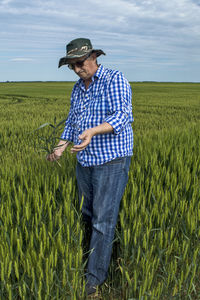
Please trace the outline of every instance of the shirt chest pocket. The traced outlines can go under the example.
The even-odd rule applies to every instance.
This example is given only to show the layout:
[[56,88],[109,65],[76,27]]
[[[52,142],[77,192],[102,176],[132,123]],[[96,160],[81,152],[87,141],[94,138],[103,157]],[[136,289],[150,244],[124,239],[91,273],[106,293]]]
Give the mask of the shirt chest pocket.
[[78,99],[75,99],[74,103],[73,110],[75,117],[75,118],[79,118],[79,117],[81,114],[84,108],[85,108],[83,104],[83,101],[77,98]]
[[92,127],[97,126],[103,122],[107,112],[107,108],[106,101],[105,97],[102,95],[98,95],[89,100],[84,116],[85,118],[86,127]]

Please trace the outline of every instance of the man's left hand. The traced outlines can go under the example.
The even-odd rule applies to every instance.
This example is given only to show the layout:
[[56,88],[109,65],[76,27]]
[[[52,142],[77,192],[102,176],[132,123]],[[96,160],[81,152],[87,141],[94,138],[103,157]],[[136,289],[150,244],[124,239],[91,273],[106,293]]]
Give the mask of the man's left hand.
[[92,129],[94,128],[91,128],[86,130],[79,136],[79,139],[83,140],[81,141],[83,142],[79,145],[75,145],[71,148],[71,152],[73,153],[78,152],[83,150],[88,146],[91,141],[92,138],[95,134],[94,130]]

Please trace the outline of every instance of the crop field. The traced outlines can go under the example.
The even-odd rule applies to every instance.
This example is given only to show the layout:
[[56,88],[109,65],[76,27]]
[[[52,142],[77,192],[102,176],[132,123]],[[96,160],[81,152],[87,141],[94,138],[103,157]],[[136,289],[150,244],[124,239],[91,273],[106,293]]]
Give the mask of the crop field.
[[[132,158],[128,184],[121,205],[108,278],[105,284],[101,287],[99,299],[144,300],[200,299],[200,87],[198,83],[139,83],[131,83],[133,89],[134,137],[134,154]],[[59,161],[51,163],[45,159],[46,153],[40,150],[50,151],[63,129],[64,124],[55,128],[60,121],[66,119],[69,108],[71,92],[74,82],[38,82],[14,83],[0,83],[0,263],[0,300],[20,300],[87,299],[85,292],[84,270],[86,259],[86,255],[83,243],[84,233],[78,201],[75,175],[76,157],[67,150]],[[34,131],[41,125],[47,122],[53,124]]]

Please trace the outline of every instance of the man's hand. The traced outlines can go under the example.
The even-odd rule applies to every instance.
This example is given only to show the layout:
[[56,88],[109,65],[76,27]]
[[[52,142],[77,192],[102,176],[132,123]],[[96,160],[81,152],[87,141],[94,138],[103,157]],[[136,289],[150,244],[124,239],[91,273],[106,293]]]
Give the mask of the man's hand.
[[46,158],[47,160],[53,162],[51,161],[55,161],[59,160],[64,150],[66,149],[70,142],[66,141],[67,142],[60,141],[57,146],[52,153],[48,154]]
[[95,127],[91,128],[88,129],[83,132],[79,137],[82,141],[83,142],[79,145],[74,145],[71,149],[71,151],[72,153],[81,151],[85,149],[89,144],[90,143],[93,136],[100,134],[113,133],[113,128],[109,123],[105,122]]
[[83,142],[79,145],[75,145],[71,148],[71,152],[73,153],[78,152],[83,150],[88,146],[91,141],[92,138],[95,134],[95,132],[93,128],[91,128],[86,130],[79,136],[79,139],[83,140],[81,141]]
[[55,161],[59,160],[61,156],[61,153],[60,155],[56,154],[57,152],[58,151],[54,151],[53,153],[48,154],[46,158],[47,160],[52,162]]

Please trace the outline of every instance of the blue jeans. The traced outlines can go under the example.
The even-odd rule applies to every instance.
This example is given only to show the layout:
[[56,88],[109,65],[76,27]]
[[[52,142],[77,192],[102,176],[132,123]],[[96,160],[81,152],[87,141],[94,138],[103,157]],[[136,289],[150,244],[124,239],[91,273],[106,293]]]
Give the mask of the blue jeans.
[[128,180],[128,174],[131,158],[132,157],[122,157],[101,165],[89,167],[84,167],[77,163],[76,174],[79,192],[79,201],[81,201],[83,195],[82,213],[83,219],[90,226],[91,225],[90,254],[88,260],[86,278],[87,282],[91,285],[99,285],[103,283],[107,277],[108,269],[112,251],[112,246],[119,210],[120,203]]

